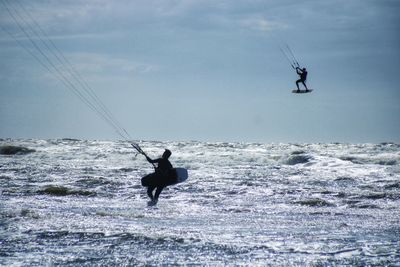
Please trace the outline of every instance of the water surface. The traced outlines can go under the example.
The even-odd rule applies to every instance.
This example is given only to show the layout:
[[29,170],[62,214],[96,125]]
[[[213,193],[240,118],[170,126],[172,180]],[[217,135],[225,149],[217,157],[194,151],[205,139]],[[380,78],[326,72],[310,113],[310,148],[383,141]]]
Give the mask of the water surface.
[[244,143],[164,142],[139,142],[152,158],[160,156],[165,148],[172,150],[171,162],[177,167],[186,167],[189,171],[189,179],[184,183],[170,187],[164,190],[156,207],[148,207],[145,189],[140,184],[140,178],[153,170],[141,155],[136,156],[130,145],[124,142],[76,140],[72,139],[48,140],[20,140],[2,139],[0,143],[0,265],[61,265],[65,266],[88,265],[155,265],[159,264],[238,265],[278,265],[293,266],[316,265],[396,265],[400,260],[400,145],[391,143],[377,144],[266,144]]

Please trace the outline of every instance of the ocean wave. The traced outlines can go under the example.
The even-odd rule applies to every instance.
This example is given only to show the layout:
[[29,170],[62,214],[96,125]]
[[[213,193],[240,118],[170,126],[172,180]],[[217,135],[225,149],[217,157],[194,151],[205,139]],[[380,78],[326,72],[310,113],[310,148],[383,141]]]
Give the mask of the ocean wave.
[[72,142],[80,142],[81,140],[80,139],[70,138],[64,138],[60,139],[61,141]]
[[400,160],[398,155],[380,155],[376,156],[377,155],[368,157],[362,156],[340,156],[339,159],[344,161],[348,161],[354,164],[371,164],[387,166],[391,166],[398,165]]
[[75,183],[79,185],[89,186],[93,186],[108,185],[112,183],[112,181],[103,177],[85,177],[76,181]]
[[350,208],[361,209],[377,209],[381,208],[379,206],[375,204],[365,203],[354,203],[356,204],[352,204],[351,203]]
[[295,204],[299,204],[304,206],[317,207],[331,207],[335,206],[335,205],[325,200],[317,198],[313,198],[315,199],[310,199],[302,200],[294,202]]
[[281,161],[283,160],[284,164],[287,165],[291,165],[304,164],[308,163],[315,158],[311,155],[305,150],[299,149],[301,150],[294,150],[289,153],[282,158]]
[[6,181],[12,180],[12,177],[10,176],[4,175],[0,175],[0,180],[8,180]]
[[397,182],[393,183],[387,185],[386,184],[384,188],[387,189],[400,189],[400,182]]
[[40,218],[38,214],[34,211],[26,208],[19,209],[18,207],[18,209],[6,210],[1,211],[0,214],[0,219],[12,219],[21,217],[24,218],[38,219]]
[[310,155],[304,154],[293,154],[287,157],[282,159],[281,162],[286,165],[291,165],[304,164],[309,162],[312,158]]
[[127,167],[123,167],[121,168],[120,168],[116,170],[113,171],[117,173],[119,172],[123,172],[128,173],[135,171],[136,171],[136,169]]
[[359,158],[352,156],[343,156],[338,158],[341,160],[346,161],[347,161],[351,162],[355,164],[364,164],[364,161],[363,161]]
[[380,159],[375,162],[379,165],[384,165],[391,166],[398,165],[398,161],[394,159]]
[[336,178],[335,181],[338,182],[354,183],[355,181],[356,180],[352,177],[342,176],[340,176]]
[[389,147],[400,148],[400,144],[392,142],[381,142],[379,145],[383,147]]
[[0,154],[3,155],[18,155],[27,154],[35,152],[35,150],[26,147],[20,146],[4,145],[6,146],[0,146]]
[[389,193],[383,192],[372,192],[361,196],[360,197],[364,199],[375,200],[385,199],[396,200],[400,199],[400,195],[398,194],[392,193],[394,192]]
[[66,196],[70,195],[85,196],[94,196],[97,194],[94,192],[82,190],[76,190],[72,189],[62,186],[56,186],[50,185],[41,190],[37,191],[37,193],[42,194],[44,194],[56,196]]
[[74,232],[66,230],[56,231],[42,231],[44,232],[38,231],[39,232],[29,230],[24,233],[31,235],[31,236],[34,235],[39,239],[49,240],[54,239],[59,240],[63,238],[78,239],[78,240],[87,239],[95,239],[104,238],[105,234],[101,232]]
[[[0,144],[33,148],[38,152],[24,156],[0,156],[0,228],[4,229],[4,241],[1,245],[0,265],[8,266],[53,265],[71,266],[80,265],[199,265],[284,265],[313,266],[330,259],[333,265],[385,265],[395,264],[395,254],[399,249],[399,235],[391,230],[399,220],[400,182],[400,151],[392,144],[377,145],[373,144],[244,144],[187,142],[142,142],[143,148],[152,157],[158,157],[166,146],[174,152],[170,162],[175,166],[189,168],[190,178],[187,182],[163,190],[156,207],[147,207],[147,190],[140,185],[140,177],[154,170],[140,154],[135,160],[132,149],[127,142],[80,140],[6,140]],[[364,249],[367,243],[368,251],[375,249],[383,254],[377,258],[359,252],[353,259],[353,247]]]

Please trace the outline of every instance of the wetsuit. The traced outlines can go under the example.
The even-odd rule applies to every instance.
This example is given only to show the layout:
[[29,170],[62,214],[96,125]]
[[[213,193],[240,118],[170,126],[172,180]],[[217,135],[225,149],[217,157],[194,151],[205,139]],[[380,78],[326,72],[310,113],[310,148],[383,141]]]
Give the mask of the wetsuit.
[[297,74],[300,75],[300,79],[296,81],[297,89],[300,90],[298,84],[301,82],[304,86],[306,89],[307,91],[308,89],[305,82],[306,82],[308,72],[304,69],[303,70],[298,67],[296,69]]
[[[173,175],[173,167],[169,160],[165,158],[161,158],[153,160],[146,156],[147,161],[152,164],[157,163],[157,167],[154,173],[152,173],[142,178],[141,183],[142,181],[142,186],[148,186],[147,193],[152,201],[157,201],[159,196],[162,191],[167,185],[171,184],[170,180],[174,178]],[[157,188],[153,198],[152,192],[155,188]]]

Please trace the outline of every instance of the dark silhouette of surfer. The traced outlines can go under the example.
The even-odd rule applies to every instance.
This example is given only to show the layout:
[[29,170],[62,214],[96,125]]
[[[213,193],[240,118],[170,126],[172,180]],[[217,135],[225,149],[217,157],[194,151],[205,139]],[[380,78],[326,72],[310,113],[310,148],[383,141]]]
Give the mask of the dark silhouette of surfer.
[[308,90],[306,83],[307,76],[308,72],[307,72],[306,68],[301,69],[300,67],[296,67],[296,71],[299,76],[300,76],[300,79],[296,81],[297,91],[298,92],[300,92],[299,83],[302,83],[306,89],[306,93]]
[[[170,150],[166,149],[161,158],[153,160],[146,155],[147,161],[152,164],[157,164],[157,166],[154,173],[149,174],[141,179],[142,186],[147,187],[147,193],[150,199],[149,205],[153,205],[157,204],[159,196],[164,188],[168,185],[172,184],[176,176],[172,165],[168,159],[172,154]],[[156,189],[154,196],[153,195],[153,191]]]

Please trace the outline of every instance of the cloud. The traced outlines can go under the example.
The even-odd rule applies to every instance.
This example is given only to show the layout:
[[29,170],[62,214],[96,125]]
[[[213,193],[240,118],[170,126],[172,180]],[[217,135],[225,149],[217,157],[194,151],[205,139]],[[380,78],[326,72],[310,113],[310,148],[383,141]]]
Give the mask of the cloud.
[[254,30],[266,32],[266,31],[270,31],[287,28],[287,27],[288,26],[283,23],[270,21],[264,18],[260,18],[254,17],[256,18],[249,17],[251,18],[247,18],[240,20],[239,20],[238,24],[243,27],[248,28]]
[[[276,17],[272,18],[263,1],[240,1],[187,0],[183,1],[177,0],[167,0],[163,1],[151,0],[138,0],[132,1],[124,0],[118,1],[98,0],[86,1],[82,0],[76,1],[56,1],[52,0],[30,1],[17,0],[9,2],[10,9],[16,10],[27,19],[31,17],[40,24],[49,35],[56,38],[74,38],[82,36],[86,38],[94,38],[111,35],[117,32],[124,33],[144,29],[155,29],[169,31],[189,30],[202,32],[223,30],[230,31],[235,31],[239,28],[260,31],[269,31],[287,27]],[[15,28],[15,24],[5,10],[0,10],[0,24]]]
[[101,75],[105,74],[134,75],[138,75],[145,74],[158,71],[160,67],[156,65],[145,63],[137,62],[133,62],[127,59],[117,58],[114,56],[104,54],[88,53],[75,53],[69,55],[71,61],[76,63],[76,67],[78,71],[83,73]]

